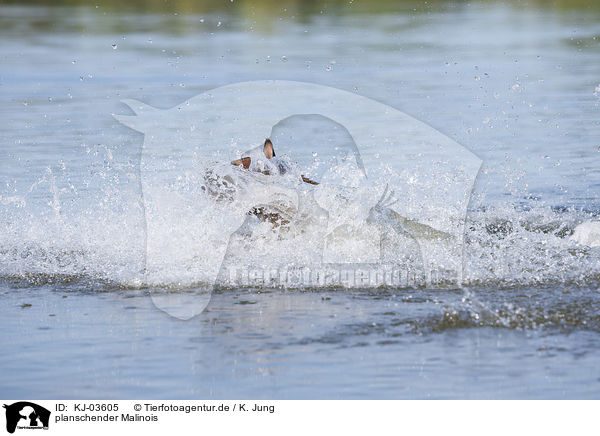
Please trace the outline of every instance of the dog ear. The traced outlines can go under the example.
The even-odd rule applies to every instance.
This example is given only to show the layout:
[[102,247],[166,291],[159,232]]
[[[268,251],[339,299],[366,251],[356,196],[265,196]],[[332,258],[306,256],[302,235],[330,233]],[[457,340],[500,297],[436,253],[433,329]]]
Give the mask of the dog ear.
[[273,145],[270,139],[267,138],[264,144],[263,151],[268,160],[272,158],[275,157],[275,153]]

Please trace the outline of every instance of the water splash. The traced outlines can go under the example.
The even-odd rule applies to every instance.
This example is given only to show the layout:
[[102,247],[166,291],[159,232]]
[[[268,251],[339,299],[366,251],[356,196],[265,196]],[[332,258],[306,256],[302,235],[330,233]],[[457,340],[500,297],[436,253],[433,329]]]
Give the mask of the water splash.
[[[220,208],[223,217],[236,208],[233,202],[216,198],[208,189],[205,175],[187,174],[163,191],[154,194],[160,207],[171,211],[155,230],[167,240],[178,235],[186,235],[175,251],[150,250],[157,266],[153,271],[145,270],[146,257],[144,215],[153,211],[144,210],[138,192],[129,196],[120,189],[119,177],[127,177],[133,166],[117,168],[104,150],[106,161],[83,184],[100,186],[90,198],[90,192],[69,187],[69,170],[60,166],[50,167],[20,196],[7,186],[1,194],[0,235],[0,275],[6,279],[29,281],[34,284],[59,280],[67,281],[80,280],[95,282],[100,286],[139,287],[153,286],[178,288],[212,286],[211,276],[217,272],[205,270],[213,263],[214,247],[226,247],[231,235],[222,229],[227,227],[213,219],[215,208]],[[553,284],[593,286],[600,282],[600,251],[598,247],[598,225],[594,214],[571,209],[560,209],[532,204],[526,210],[507,203],[503,206],[483,207],[469,212],[467,223],[463,256],[463,286],[510,287],[540,286]],[[240,232],[239,243],[253,245],[237,251],[238,256],[247,256],[244,262],[251,267],[273,268],[273,258],[280,269],[323,263],[323,252],[314,248],[324,241],[319,233],[310,229],[311,225],[321,226],[326,235],[334,226],[322,226],[317,221],[305,222],[305,228],[294,223],[274,228],[271,223],[257,222],[251,230],[254,236],[249,240]],[[362,235],[368,235],[371,228],[365,220],[354,220],[354,233],[348,233],[343,241],[345,253],[356,260],[366,254]],[[291,196],[291,201],[283,213],[292,216],[311,206],[314,220],[320,207],[314,200],[308,205]],[[349,188],[323,185],[320,195],[345,197]],[[355,195],[356,206],[368,211],[377,200],[365,195]],[[193,195],[196,201],[193,208],[179,199],[184,195]],[[441,241],[435,239],[432,246],[440,257],[446,255],[439,249]],[[310,286],[326,288],[333,284],[316,282]],[[427,286],[424,278],[412,285]],[[199,240],[209,244],[198,250]],[[361,282],[355,287],[368,287],[369,283]],[[224,166],[228,172],[234,169]]]

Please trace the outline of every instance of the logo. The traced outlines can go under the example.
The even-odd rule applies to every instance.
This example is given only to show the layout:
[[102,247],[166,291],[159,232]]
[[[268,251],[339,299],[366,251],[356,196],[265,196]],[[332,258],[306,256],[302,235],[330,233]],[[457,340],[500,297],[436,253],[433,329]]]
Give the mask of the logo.
[[6,428],[9,433],[14,433],[16,429],[48,429],[50,416],[51,412],[43,407],[31,402],[22,401],[7,405],[2,405],[6,410]]
[[[411,286],[454,286],[461,285],[463,238],[468,202],[482,160],[455,141],[395,108],[352,92],[309,83],[285,81],[257,81],[232,84],[204,92],[170,109],[158,109],[138,101],[124,100],[136,115],[113,115],[123,124],[145,135],[139,164],[146,228],[145,283],[167,292],[150,292],[155,305],[175,318],[188,319],[202,312],[209,302],[213,287],[266,286],[284,287]],[[331,128],[345,131],[347,139],[334,146],[317,133],[311,117],[325,120]],[[305,135],[306,140],[297,146],[288,145],[290,135],[278,136],[278,128],[298,122],[294,135]],[[257,166],[249,171],[230,165],[246,156]],[[272,159],[293,169],[281,177],[273,177],[277,172]],[[271,138],[277,154],[264,155],[264,139]],[[170,292],[169,285],[184,287],[184,292]]]

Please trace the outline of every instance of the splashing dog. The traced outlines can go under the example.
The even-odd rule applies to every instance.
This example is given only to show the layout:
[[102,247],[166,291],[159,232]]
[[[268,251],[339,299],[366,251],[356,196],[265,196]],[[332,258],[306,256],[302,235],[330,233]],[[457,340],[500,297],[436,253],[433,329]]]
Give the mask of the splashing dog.
[[[263,159],[261,155],[255,156],[248,156],[232,161],[231,164],[237,166],[241,166],[245,169],[252,171],[260,172],[267,175],[275,174],[284,175],[291,169],[289,165],[286,161],[277,158],[275,152],[273,144],[271,140],[267,138],[264,143],[262,151],[266,160]],[[318,185],[318,183],[302,175],[300,175],[302,182],[314,185]]]

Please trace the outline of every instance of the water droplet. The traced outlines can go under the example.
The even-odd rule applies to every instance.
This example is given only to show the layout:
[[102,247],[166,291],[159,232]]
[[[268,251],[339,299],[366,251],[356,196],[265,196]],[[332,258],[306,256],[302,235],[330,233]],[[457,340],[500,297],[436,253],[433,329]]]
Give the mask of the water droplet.
[[326,67],[325,65],[325,70],[327,71],[331,71],[332,69],[331,65],[327,65]]
[[113,50],[116,50],[118,47],[119,46],[115,43],[113,44],[112,45]]
[[200,18],[199,21],[200,23],[204,23],[204,18]]
[[288,60],[286,56],[285,55],[281,57],[281,61],[283,62],[287,62],[287,60]]
[[72,60],[72,64],[76,64],[76,60]]
[[218,20],[217,27],[221,27],[222,23],[223,22],[219,21]]

